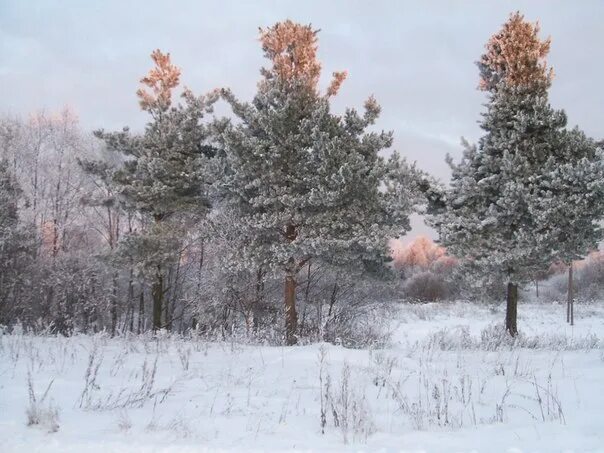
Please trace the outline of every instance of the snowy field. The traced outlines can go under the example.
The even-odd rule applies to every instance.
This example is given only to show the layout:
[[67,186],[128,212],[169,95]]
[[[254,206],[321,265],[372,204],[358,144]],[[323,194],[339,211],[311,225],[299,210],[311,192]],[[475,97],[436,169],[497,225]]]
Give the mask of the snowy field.
[[292,347],[248,346],[232,342],[216,342],[172,336],[119,338],[111,339],[105,336],[35,337],[18,333],[0,336],[0,450],[4,452],[179,452],[252,450],[462,452],[604,452],[604,304],[577,305],[574,329],[564,323],[564,306],[555,304],[520,304],[518,321],[522,336],[514,345],[494,326],[503,319],[503,308],[458,303],[452,304],[403,305],[394,310],[391,342],[385,349],[355,350],[327,344]]

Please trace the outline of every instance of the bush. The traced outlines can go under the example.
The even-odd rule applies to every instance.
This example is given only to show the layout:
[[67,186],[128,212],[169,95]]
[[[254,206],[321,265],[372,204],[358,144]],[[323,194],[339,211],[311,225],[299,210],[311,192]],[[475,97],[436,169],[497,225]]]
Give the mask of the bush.
[[58,409],[50,402],[45,406],[45,402],[53,382],[52,379],[41,397],[37,397],[34,390],[31,373],[28,373],[28,382],[29,404],[26,410],[27,426],[32,426],[36,425],[47,429],[49,433],[57,432],[59,428],[59,414]]
[[451,297],[451,284],[446,281],[442,276],[437,275],[430,271],[423,271],[411,276],[404,284],[403,289],[405,296],[409,299],[425,302],[429,302],[448,299]]

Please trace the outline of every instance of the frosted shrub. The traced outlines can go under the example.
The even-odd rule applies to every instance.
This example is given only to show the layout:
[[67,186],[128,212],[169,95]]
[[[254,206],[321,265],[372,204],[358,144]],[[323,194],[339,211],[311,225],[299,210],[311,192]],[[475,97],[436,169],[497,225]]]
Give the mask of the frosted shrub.
[[322,327],[322,340],[337,344],[341,344],[349,348],[382,347],[391,339],[387,321],[390,317],[390,307],[386,304],[372,302],[362,296],[348,304],[344,303],[334,308],[331,315]]
[[405,283],[403,289],[405,295],[408,299],[426,302],[430,302],[440,300],[445,300],[449,298],[451,291],[450,285],[443,279],[442,275],[438,275],[430,271],[424,271],[411,276]]
[[428,348],[435,348],[443,351],[461,349],[469,349],[475,347],[476,342],[473,339],[470,334],[468,326],[459,326],[454,328],[444,328],[432,334],[428,337],[427,344]]
[[80,396],[79,403],[79,408],[90,408],[92,405],[92,398],[93,392],[100,389],[99,385],[97,383],[97,378],[99,369],[103,361],[103,352],[100,348],[100,343],[96,335],[93,339],[92,346],[88,358],[87,366],[84,377],[84,387]]
[[467,326],[460,326],[453,328],[444,328],[433,333],[425,340],[424,345],[427,349],[435,349],[443,351],[475,349],[486,351],[495,351],[506,349],[524,348],[529,349],[549,349],[558,351],[565,350],[590,350],[604,348],[604,343],[597,335],[590,333],[582,337],[570,337],[563,333],[551,333],[528,337],[520,331],[515,337],[511,337],[502,324],[490,324],[481,331],[479,339],[472,337]]
[[134,381],[132,385],[124,386],[105,395],[104,399],[98,398],[90,403],[88,407],[93,409],[102,410],[110,410],[118,408],[122,409],[129,408],[142,408],[146,402],[153,400],[157,403],[163,403],[172,390],[171,386],[159,389],[155,389],[155,383],[157,371],[158,356],[156,356],[151,366],[146,358],[135,376],[139,376],[139,382]]
[[340,382],[333,386],[326,362],[327,354],[326,348],[322,346],[319,351],[319,358],[320,420],[321,430],[324,434],[328,418],[330,416],[333,426],[340,429],[344,443],[348,443],[351,435],[354,442],[365,442],[376,431],[376,427],[368,400],[359,382],[358,387],[356,381],[352,379],[351,367],[345,362],[342,370]]
[[45,429],[50,433],[58,432],[59,428],[59,413],[58,408],[54,406],[52,402],[46,403],[51,387],[54,381],[50,381],[45,391],[41,397],[37,396],[34,389],[32,377],[30,372],[28,372],[28,384],[29,404],[26,410],[27,426],[39,426]]
[[180,341],[176,343],[176,349],[178,354],[179,360],[184,371],[188,371],[190,363],[190,359],[192,352],[192,348],[184,343]]
[[132,422],[127,412],[125,411],[121,411],[118,417],[117,423],[118,427],[121,431],[129,431],[132,427]]
[[414,314],[419,320],[426,321],[431,320],[435,317],[435,312],[429,304],[409,304],[405,306],[405,312]]
[[495,351],[504,348],[551,349],[556,351],[569,350],[587,350],[598,349],[604,346],[602,342],[597,335],[590,333],[582,337],[570,337],[564,333],[548,333],[529,337],[520,332],[516,337],[512,338],[505,329],[503,325],[497,324],[488,326],[481,331],[480,349],[490,351]]
[[519,344],[522,341],[523,335],[519,332],[516,337],[511,337],[502,324],[491,324],[481,331],[480,338],[480,349],[491,351],[499,350],[502,347],[512,347]]

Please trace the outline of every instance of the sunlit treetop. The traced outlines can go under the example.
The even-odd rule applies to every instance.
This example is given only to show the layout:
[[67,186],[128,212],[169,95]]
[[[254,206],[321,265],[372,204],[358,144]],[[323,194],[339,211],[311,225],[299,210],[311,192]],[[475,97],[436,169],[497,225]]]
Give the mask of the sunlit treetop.
[[152,52],[151,57],[156,66],[150,70],[146,77],[142,78],[140,82],[151,90],[149,92],[144,88],[137,89],[137,94],[141,108],[146,111],[166,111],[171,106],[172,96],[172,90],[179,85],[181,72],[178,67],[172,64],[169,53],[164,54],[158,49]]
[[[260,28],[260,39],[265,56],[272,61],[272,68],[263,68],[262,73],[267,80],[274,80],[288,84],[293,82],[305,85],[316,93],[321,71],[321,64],[317,57],[317,35],[320,30],[314,30],[311,25],[303,25],[295,23],[290,20],[286,20],[268,28]],[[326,92],[327,97],[336,95],[347,75],[346,71],[333,72],[333,78]]]
[[480,70],[480,80],[479,89],[486,91],[495,91],[500,82],[504,82],[507,86],[543,89],[547,89],[553,77],[553,70],[547,66],[546,57],[550,49],[551,39],[540,40],[539,36],[540,28],[539,23],[532,23],[525,21],[524,16],[517,12],[512,14],[501,30],[490,38],[486,45],[486,51],[478,63]]

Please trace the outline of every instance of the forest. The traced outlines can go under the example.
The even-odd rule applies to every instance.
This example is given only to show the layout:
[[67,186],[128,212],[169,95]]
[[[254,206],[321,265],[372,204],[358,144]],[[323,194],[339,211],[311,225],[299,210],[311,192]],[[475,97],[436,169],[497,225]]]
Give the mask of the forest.
[[[16,409],[0,418],[2,436],[20,422],[27,396],[27,425],[44,426],[44,433],[60,433],[82,413],[93,427],[92,414],[114,414],[117,437],[136,429],[154,434],[161,445],[193,438],[214,448],[247,449],[225,437],[232,417],[239,417],[235,431],[257,448],[338,450],[351,443],[369,448],[397,448],[396,434],[492,424],[540,422],[545,434],[578,420],[586,429],[568,434],[569,448],[593,452],[604,445],[596,425],[598,397],[582,410],[563,398],[574,392],[564,370],[575,359],[580,374],[593,376],[583,389],[590,394],[602,382],[604,255],[597,249],[604,236],[604,142],[569,124],[565,111],[549,103],[549,89],[557,81],[547,58],[554,41],[542,36],[540,25],[515,12],[490,36],[476,60],[476,85],[486,98],[479,121],[482,134],[475,143],[464,139],[462,160],[448,158],[451,180],[442,180],[392,148],[394,132],[385,129],[380,100],[368,93],[361,108],[349,107],[336,114],[332,106],[348,78],[346,69],[325,75],[318,57],[321,29],[287,19],[259,29],[257,51],[265,57],[250,101],[225,86],[196,93],[182,83],[183,73],[167,48],[154,50],[138,81],[132,79],[145,128],[85,130],[73,109],[0,115],[0,356],[4,362],[0,379],[0,394],[14,388],[5,404]],[[218,416],[215,427],[200,434],[185,417],[159,415],[197,410],[177,399],[203,386],[204,423]],[[157,451],[143,445],[129,450],[123,437],[106,446],[93,436],[91,445],[103,451]],[[406,446],[448,452],[446,444],[420,434]],[[410,236],[412,218],[419,218],[435,231],[435,237]],[[87,451],[69,436],[65,442],[38,451]],[[477,447],[481,451],[497,451],[513,439],[503,426],[491,448]],[[24,451],[29,441],[23,433],[7,445],[15,451]],[[284,400],[262,403],[272,387]],[[297,417],[301,429],[285,428],[287,418]],[[264,360],[283,370],[278,380]],[[306,396],[306,378],[319,387]],[[403,348],[390,357],[384,352],[395,346]],[[74,405],[65,419],[58,413]],[[170,368],[182,374],[171,381]],[[571,354],[566,365],[560,354]]]
[[[507,284],[508,332],[516,334],[517,285],[536,282],[597,250],[602,234],[604,168],[599,144],[576,128],[568,130],[565,113],[549,106],[546,95],[554,74],[545,61],[551,43],[538,37],[539,28],[517,13],[489,41],[479,61],[480,89],[489,92],[489,102],[481,124],[485,134],[477,144],[468,144],[461,163],[450,162],[453,177],[447,187],[395,153],[382,154],[392,143],[392,132],[379,130],[380,105],[369,96],[361,113],[351,107],[342,116],[330,113],[330,101],[346,78],[346,71],[336,72],[324,93],[318,85],[321,67],[316,55],[319,33],[310,26],[286,21],[260,31],[260,42],[267,61],[253,101],[242,102],[226,87],[199,96],[180,86],[180,71],[167,53],[152,52],[153,65],[136,93],[148,122],[143,132],[96,130],[93,135],[82,130],[73,111],[37,112],[26,118],[2,117],[2,241],[0,322],[8,326],[16,322],[65,334],[80,332],[141,333],[148,330],[189,331],[225,335],[243,333],[294,344],[298,339],[359,341],[357,331],[373,317],[375,299],[450,300],[478,291],[483,297],[500,298]],[[409,231],[409,215],[422,212],[440,234],[440,248],[416,239],[428,261],[411,256],[392,261],[392,242]],[[222,100],[232,108],[230,117],[213,117],[213,105]]]

